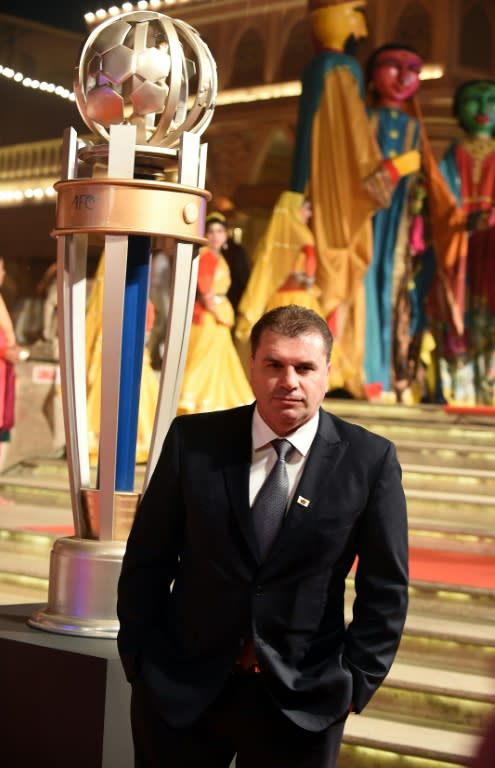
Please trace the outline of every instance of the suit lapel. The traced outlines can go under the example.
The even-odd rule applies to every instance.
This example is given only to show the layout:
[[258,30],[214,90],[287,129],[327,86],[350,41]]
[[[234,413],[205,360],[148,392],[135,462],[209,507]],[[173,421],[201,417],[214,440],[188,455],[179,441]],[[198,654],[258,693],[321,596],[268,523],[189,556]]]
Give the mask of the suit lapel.
[[253,530],[251,512],[249,504],[249,481],[252,447],[251,427],[254,405],[238,410],[238,419],[233,425],[231,442],[226,441],[227,448],[223,460],[223,470],[230,503],[242,534],[254,558],[258,560],[257,544]]
[[330,415],[320,408],[320,418],[317,432],[309,453],[301,479],[293,495],[284,524],[270,554],[269,559],[276,556],[281,549],[286,547],[297,534],[297,529],[300,524],[312,518],[321,500],[320,489],[328,488],[346,450],[348,443],[342,440]]

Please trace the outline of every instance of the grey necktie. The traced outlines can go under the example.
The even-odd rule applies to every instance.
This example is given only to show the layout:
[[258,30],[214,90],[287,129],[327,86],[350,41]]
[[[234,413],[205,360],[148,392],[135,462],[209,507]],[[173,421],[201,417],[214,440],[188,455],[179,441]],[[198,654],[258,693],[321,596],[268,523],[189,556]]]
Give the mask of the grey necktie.
[[261,488],[252,507],[253,523],[260,554],[263,561],[266,557],[280,529],[287,506],[289,491],[289,484],[286,466],[286,462],[290,457],[295,447],[286,439],[275,439],[271,443],[276,452],[278,457],[276,462]]

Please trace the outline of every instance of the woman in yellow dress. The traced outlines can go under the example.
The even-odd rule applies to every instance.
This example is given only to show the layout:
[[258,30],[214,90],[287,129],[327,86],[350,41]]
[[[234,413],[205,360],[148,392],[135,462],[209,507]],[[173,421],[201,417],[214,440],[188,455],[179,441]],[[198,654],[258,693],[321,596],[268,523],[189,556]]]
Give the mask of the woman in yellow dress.
[[[101,255],[87,304],[86,313],[86,365],[87,387],[87,414],[90,463],[95,466],[98,460],[100,429],[101,370],[102,348],[102,334],[104,255]],[[136,463],[141,464],[147,462],[158,398],[159,386],[157,377],[151,366],[149,351],[145,348],[143,362],[140,390],[136,452]],[[151,328],[150,303],[148,303],[147,331]]]
[[235,334],[240,343],[248,342],[252,327],[264,312],[279,306],[296,304],[313,310],[324,317],[318,297],[320,293],[314,282],[317,264],[313,235],[307,224],[311,215],[310,203],[301,193],[285,191],[280,196],[275,206],[265,233],[255,252],[253,268],[245,291],[238,307],[239,318]]
[[221,249],[227,238],[228,232],[222,216],[213,213],[207,220],[205,233],[209,244],[201,250],[199,256],[198,283],[184,376],[178,410],[179,414],[218,410],[250,403],[254,398],[231,337],[231,329],[234,323],[234,310],[226,296],[230,283],[230,274],[228,266],[221,253]]

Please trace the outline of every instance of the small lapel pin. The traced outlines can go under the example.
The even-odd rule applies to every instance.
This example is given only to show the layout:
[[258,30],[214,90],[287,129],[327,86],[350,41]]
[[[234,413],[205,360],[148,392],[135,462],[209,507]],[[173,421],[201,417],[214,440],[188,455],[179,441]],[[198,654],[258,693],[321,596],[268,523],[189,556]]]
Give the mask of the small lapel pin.
[[308,507],[310,504],[310,500],[307,499],[301,496],[300,495],[297,499],[297,503],[304,507]]

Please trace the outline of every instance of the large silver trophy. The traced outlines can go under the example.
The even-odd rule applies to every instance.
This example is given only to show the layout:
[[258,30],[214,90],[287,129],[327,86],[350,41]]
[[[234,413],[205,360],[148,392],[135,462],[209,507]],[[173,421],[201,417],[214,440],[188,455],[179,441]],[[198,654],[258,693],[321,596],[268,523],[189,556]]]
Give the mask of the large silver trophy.
[[[115,611],[117,583],[126,540],[140,496],[149,481],[171,420],[175,415],[186,354],[197,281],[197,250],[203,239],[206,205],[209,195],[205,190],[206,147],[199,138],[211,121],[216,93],[216,65],[207,47],[193,28],[181,21],[153,12],[135,12],[119,15],[95,28],[84,43],[74,81],[78,109],[89,128],[101,138],[93,143],[81,141],[72,127],[65,132],[62,180],[57,184],[58,198],[55,233],[57,237],[60,362],[68,468],[76,536],[57,539],[51,553],[48,604],[29,619],[31,626],[54,632],[95,637],[115,637],[119,627]],[[170,303],[158,403],[143,489],[134,488],[137,424],[149,279],[151,238],[172,237],[175,242]],[[104,236],[104,280],[102,333],[101,414],[97,481],[91,486],[86,401],[85,319],[88,237]]]

